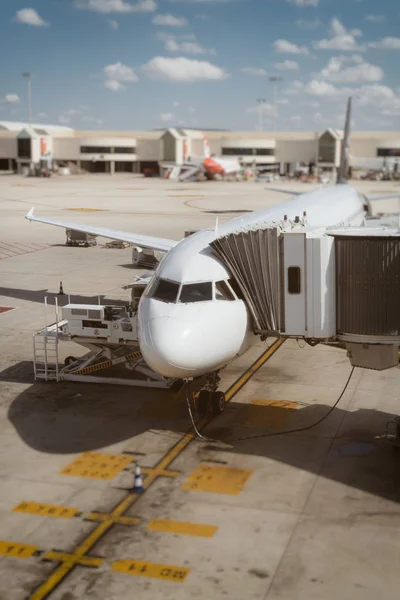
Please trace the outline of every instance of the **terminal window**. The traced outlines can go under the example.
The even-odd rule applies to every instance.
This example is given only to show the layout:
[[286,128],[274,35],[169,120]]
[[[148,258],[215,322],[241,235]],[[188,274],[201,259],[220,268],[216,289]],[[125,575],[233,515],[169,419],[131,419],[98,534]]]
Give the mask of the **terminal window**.
[[95,146],[81,146],[79,151],[83,154],[104,154],[111,153],[111,147]]
[[30,159],[31,157],[31,141],[30,137],[25,139],[18,139],[18,157],[21,158],[26,158]]

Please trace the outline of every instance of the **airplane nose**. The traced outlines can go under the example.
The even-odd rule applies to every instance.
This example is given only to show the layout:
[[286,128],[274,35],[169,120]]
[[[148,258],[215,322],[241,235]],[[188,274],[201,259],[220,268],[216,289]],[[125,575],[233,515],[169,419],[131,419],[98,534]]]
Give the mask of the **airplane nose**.
[[143,357],[148,365],[156,372],[166,377],[175,378],[182,378],[191,377],[199,374],[199,370],[207,372],[212,368],[212,363],[208,360],[204,345],[204,339],[198,327],[189,326],[176,318],[164,316],[151,319],[145,323],[145,326],[140,328],[140,347]]

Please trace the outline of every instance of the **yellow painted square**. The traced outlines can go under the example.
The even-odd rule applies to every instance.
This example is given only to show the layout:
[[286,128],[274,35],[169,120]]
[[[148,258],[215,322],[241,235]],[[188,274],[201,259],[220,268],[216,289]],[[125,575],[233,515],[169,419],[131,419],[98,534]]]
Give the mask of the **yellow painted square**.
[[125,559],[112,562],[112,571],[133,575],[155,578],[183,583],[190,571],[190,569],[177,566],[159,564],[148,562]]
[[30,545],[9,541],[0,541],[0,555],[5,556],[9,556],[19,558],[28,558],[32,556],[38,549],[38,547]]
[[176,521],[164,519],[154,519],[148,523],[147,528],[154,531],[184,535],[188,535],[202,537],[212,537],[218,529],[216,526]]
[[236,495],[240,494],[247,482],[253,471],[249,470],[239,469],[227,467],[203,465],[199,465],[182,486],[183,490],[201,491],[228,494]]
[[72,476],[84,477],[96,479],[109,480],[113,478],[123,470],[126,466],[132,462],[133,456],[105,454],[105,453],[86,452],[81,455],[61,471],[60,474]]
[[238,409],[235,419],[246,427],[265,430],[276,430],[284,427],[290,416],[293,410],[297,409],[299,403],[287,401],[254,399],[250,404],[244,405]]
[[13,512],[20,512],[28,514],[32,514],[49,517],[58,518],[71,518],[80,512],[78,509],[74,508],[55,505],[45,504],[33,502],[22,502],[13,509]]

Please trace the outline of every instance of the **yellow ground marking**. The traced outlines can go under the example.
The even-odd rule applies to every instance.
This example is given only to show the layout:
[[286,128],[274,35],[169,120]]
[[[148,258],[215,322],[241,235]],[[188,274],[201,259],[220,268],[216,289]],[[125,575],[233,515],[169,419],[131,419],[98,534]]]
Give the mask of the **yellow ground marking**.
[[135,517],[123,516],[113,518],[111,515],[97,512],[92,512],[87,515],[86,519],[93,521],[107,522],[110,520],[114,523],[118,524],[127,525],[136,525],[140,523],[140,519]]
[[66,210],[70,211],[87,212],[103,212],[108,211],[108,209],[90,208],[72,207],[70,208],[63,209]]
[[133,460],[133,456],[105,454],[105,453],[86,452],[81,455],[61,471],[60,474],[72,476],[84,477],[97,479],[108,480],[112,479],[124,469]]
[[[129,493],[117,506],[111,513],[112,519],[108,519],[101,522],[96,527],[75,550],[74,557],[82,557],[87,554],[90,550],[112,526],[116,522],[116,518],[120,518],[142,495],[134,493]],[[195,432],[191,429],[173,446],[152,470],[148,474],[144,480],[143,486],[146,491],[158,477],[163,475],[168,468],[174,461],[196,437]],[[227,391],[225,396],[228,403],[252,376],[278,349],[284,341],[276,340]],[[42,585],[33,592],[29,600],[44,600],[64,579],[75,566],[69,561],[58,566]],[[202,429],[211,421],[211,417],[202,420],[197,426]],[[190,571],[182,568],[177,571]],[[114,564],[121,564],[121,560]],[[136,561],[128,561],[131,563]]]
[[277,339],[253,364],[228,390],[226,393],[226,401],[229,402],[233,396],[237,394],[251,378],[267,361],[283,344],[285,340],[283,339]]
[[166,580],[177,582],[183,582],[190,572],[190,569],[174,566],[153,563],[149,562],[125,559],[124,559],[113,562],[112,569],[117,572]]
[[182,486],[181,489],[186,490],[229,494],[236,495],[240,494],[252,473],[252,470],[248,470],[226,467],[203,465],[199,465]]
[[64,565],[71,565],[69,566],[79,565],[91,567],[99,567],[104,562],[103,558],[92,557],[84,556],[80,556],[73,554],[55,551],[50,551],[42,557],[44,560],[48,560],[60,562],[64,563]]
[[28,558],[35,554],[39,549],[37,546],[34,546],[15,542],[9,541],[0,541],[0,555],[5,556],[9,556],[19,558]]
[[157,471],[157,476],[170,477],[176,477],[180,475],[182,473],[179,471],[162,469],[158,469],[157,465],[156,467],[152,468],[146,467],[141,468],[142,473],[147,475],[150,474],[155,468]]
[[185,535],[204,537],[212,537],[218,529],[216,526],[199,524],[187,522],[183,522],[170,520],[154,519],[147,524],[148,530]]
[[13,509],[13,512],[20,512],[29,514],[33,514],[42,516],[58,518],[64,518],[68,519],[73,517],[80,513],[79,509],[74,508],[61,506],[57,505],[45,504],[33,502],[22,502]]
[[296,410],[298,403],[296,402],[273,400],[260,400],[256,399],[251,401],[251,405],[244,405],[238,412],[237,418],[248,427],[263,429],[279,429],[284,425],[290,416],[292,410]]

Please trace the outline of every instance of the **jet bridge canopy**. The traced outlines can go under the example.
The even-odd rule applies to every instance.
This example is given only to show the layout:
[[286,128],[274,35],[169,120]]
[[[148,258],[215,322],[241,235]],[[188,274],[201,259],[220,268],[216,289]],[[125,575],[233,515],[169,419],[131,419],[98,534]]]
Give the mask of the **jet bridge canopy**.
[[279,331],[281,327],[280,288],[280,247],[279,230],[275,227],[267,227],[262,229],[238,231],[212,241],[211,246],[216,255],[221,259],[231,272],[241,290],[243,297],[254,319],[254,332],[263,334]]

